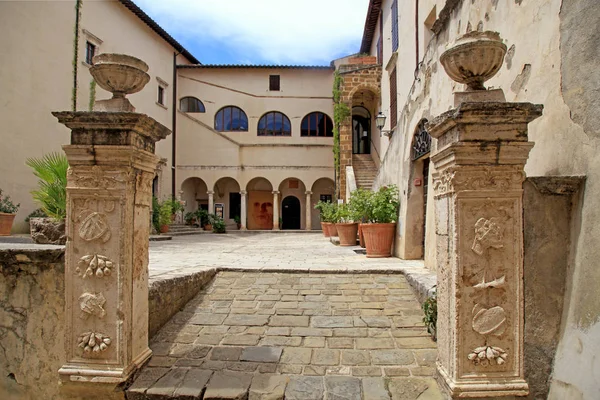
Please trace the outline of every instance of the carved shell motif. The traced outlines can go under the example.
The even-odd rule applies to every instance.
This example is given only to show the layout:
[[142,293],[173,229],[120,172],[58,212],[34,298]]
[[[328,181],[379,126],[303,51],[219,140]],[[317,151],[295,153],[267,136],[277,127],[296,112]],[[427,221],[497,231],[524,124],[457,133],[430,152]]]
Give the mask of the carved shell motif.
[[85,332],[79,336],[78,341],[78,347],[83,348],[83,357],[89,357],[99,353],[105,351],[111,343],[111,339],[106,335],[100,333],[90,332]]
[[98,278],[107,277],[111,275],[114,264],[108,257],[96,254],[92,255],[88,255],[81,257],[75,270],[78,275],[84,279],[88,277],[96,276]]
[[492,346],[482,346],[476,348],[468,355],[468,359],[476,365],[480,365],[485,366],[496,364],[497,365],[501,365],[505,363],[508,356],[506,352],[502,349],[498,347]]

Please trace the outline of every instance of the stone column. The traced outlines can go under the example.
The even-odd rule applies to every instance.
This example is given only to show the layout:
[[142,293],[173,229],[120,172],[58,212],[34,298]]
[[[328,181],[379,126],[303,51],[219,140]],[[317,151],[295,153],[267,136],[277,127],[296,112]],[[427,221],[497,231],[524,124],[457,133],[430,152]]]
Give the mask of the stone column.
[[240,230],[247,230],[247,191],[243,190],[240,192],[241,198],[241,212],[240,221],[241,223]]
[[[69,382],[104,384],[117,385],[126,380],[150,357],[152,351],[148,347],[148,263],[149,215],[152,205],[152,184],[159,158],[154,154],[155,142],[165,138],[171,131],[146,115],[129,112],[55,112],[58,121],[71,129],[71,144],[63,146],[70,166],[67,183],[67,238],[65,260],[65,362],[59,371],[62,380]],[[87,398],[94,398],[88,390]]]
[[280,230],[279,221],[279,199],[278,199],[280,192],[278,191],[273,191],[273,230]]
[[208,192],[207,190],[208,198],[208,211],[210,214],[214,214],[214,191],[210,190]]
[[541,115],[543,106],[528,103],[482,102],[464,103],[434,119],[428,126],[431,136],[437,139],[437,152],[431,158],[436,170],[433,176],[435,205],[438,278],[437,292],[438,312],[437,328],[438,342],[438,381],[452,397],[482,397],[523,396],[529,393],[523,370],[523,252],[522,183],[525,177],[524,166],[533,145],[527,138],[527,124]]
[[312,230],[312,214],[311,199],[312,191],[306,191],[306,207],[305,226],[305,230],[309,230],[308,231]]

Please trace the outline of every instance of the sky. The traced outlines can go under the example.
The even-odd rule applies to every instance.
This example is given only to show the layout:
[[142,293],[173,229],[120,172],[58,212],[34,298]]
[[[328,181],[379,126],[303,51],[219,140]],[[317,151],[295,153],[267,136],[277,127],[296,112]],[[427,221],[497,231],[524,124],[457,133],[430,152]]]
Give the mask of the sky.
[[203,64],[263,64],[328,65],[334,59],[359,51],[369,0],[133,0],[141,8]]

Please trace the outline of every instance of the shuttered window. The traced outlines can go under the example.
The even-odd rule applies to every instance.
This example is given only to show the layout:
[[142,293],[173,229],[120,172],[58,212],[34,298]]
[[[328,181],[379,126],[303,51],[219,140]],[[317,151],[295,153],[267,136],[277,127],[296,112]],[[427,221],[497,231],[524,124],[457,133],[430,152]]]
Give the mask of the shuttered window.
[[392,22],[392,52],[396,52],[397,51],[399,46],[398,25],[398,5],[397,0],[394,0],[392,4],[391,18]]
[[280,75],[270,75],[269,78],[269,90],[272,91],[280,91]]
[[397,123],[397,89],[396,68],[390,73],[390,123],[391,129],[394,129]]

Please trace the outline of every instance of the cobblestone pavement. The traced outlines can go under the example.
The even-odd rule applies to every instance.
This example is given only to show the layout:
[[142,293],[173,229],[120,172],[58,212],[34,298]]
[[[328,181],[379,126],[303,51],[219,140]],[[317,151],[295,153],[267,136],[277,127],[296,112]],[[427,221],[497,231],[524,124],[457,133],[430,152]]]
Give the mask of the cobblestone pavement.
[[150,242],[150,260],[149,271],[151,279],[163,278],[174,275],[179,275],[210,268],[239,268],[249,270],[271,271],[276,270],[307,271],[398,271],[408,268],[423,268],[423,262],[403,260],[396,258],[368,259],[363,255],[358,255],[352,250],[360,247],[342,247],[333,245],[320,232],[310,233],[249,233],[211,234],[174,237],[172,241]]
[[[443,399],[433,377],[436,346],[427,334],[422,322],[422,311],[404,277],[398,274],[326,274],[224,271],[218,274],[212,282],[164,327],[151,341],[153,357],[127,392],[127,399],[192,398],[217,399],[361,399]],[[292,252],[288,257],[281,256],[282,263],[296,257]],[[252,259],[261,259],[248,248]]]

